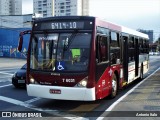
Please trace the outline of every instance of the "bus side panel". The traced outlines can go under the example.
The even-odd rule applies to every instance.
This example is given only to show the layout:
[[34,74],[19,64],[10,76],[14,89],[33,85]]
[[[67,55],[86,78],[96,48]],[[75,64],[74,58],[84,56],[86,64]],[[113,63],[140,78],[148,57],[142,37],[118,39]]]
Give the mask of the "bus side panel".
[[[104,69],[99,67],[99,65],[96,69],[96,82],[97,80],[96,87],[96,99],[101,99],[105,97],[103,96],[107,96],[109,93],[110,88],[111,90],[110,86],[111,88],[111,81],[110,83],[111,79],[111,75],[110,77],[108,73],[110,69],[109,66],[107,69],[107,66],[103,72],[102,69]],[[103,74],[100,74],[101,73]]]
[[143,72],[144,74],[148,72],[149,68],[149,61],[144,61],[143,64]]
[[120,68],[121,68],[120,66],[122,65],[114,65],[116,66],[107,67],[107,68],[104,72],[100,77],[98,81],[97,80],[96,89],[96,99],[102,99],[106,97],[111,94],[112,86],[112,77],[116,70],[118,73],[117,79],[118,81],[119,81],[119,85],[121,85],[122,81],[122,79],[120,80],[118,80],[120,77],[119,78],[120,72]]
[[139,55],[140,62],[139,60],[140,65],[143,65],[143,74],[147,73],[149,69],[149,55],[147,54],[143,54]]
[[91,49],[90,53],[90,57],[89,72],[89,76],[88,81],[87,88],[91,88],[95,87],[95,65],[96,61],[95,58],[96,54],[95,53],[96,47],[95,43],[96,35],[95,36],[96,32],[96,28],[95,21],[94,22],[94,29],[92,35]]

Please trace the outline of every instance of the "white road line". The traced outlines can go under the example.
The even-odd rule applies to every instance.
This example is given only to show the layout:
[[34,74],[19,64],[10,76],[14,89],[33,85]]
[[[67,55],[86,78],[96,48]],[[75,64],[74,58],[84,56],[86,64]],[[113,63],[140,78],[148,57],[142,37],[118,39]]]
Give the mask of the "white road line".
[[160,70],[160,66],[158,69],[146,78],[143,80],[130,90],[124,95],[116,101],[108,108],[106,109],[104,113],[102,113],[100,117],[97,118],[97,120],[102,120],[106,117],[102,117],[104,116],[106,111],[110,111],[119,103],[126,97],[131,93],[139,86],[149,78],[159,70]]
[[28,104],[32,103],[41,99],[42,98],[34,98],[32,99],[24,102],[27,104]]
[[[59,112],[61,111],[48,109],[37,108],[36,106],[29,104],[25,102],[24,102],[14,99],[2,96],[0,96],[0,100],[3,101],[16,105],[28,108],[34,110],[42,112],[50,113],[57,116],[65,118],[71,120],[89,120],[89,119],[77,116],[73,115],[70,115],[74,117],[63,117],[64,113],[62,114]],[[27,101],[32,101],[33,99],[29,100]],[[39,98],[35,98],[35,100],[37,99]]]
[[5,76],[7,77],[0,77],[0,79],[4,79],[9,78],[10,79],[12,77],[9,76]]
[[15,104],[13,105],[17,105],[29,108],[34,107],[32,105],[24,103],[24,102],[14,99],[2,96],[0,96],[0,100],[10,103]]
[[0,87],[1,88],[7,87],[12,85],[13,84],[10,84],[1,86]]
[[[30,100],[24,102],[14,99],[2,96],[0,96],[0,100],[10,103],[21,106],[34,110],[44,112],[56,112],[53,114],[61,117],[62,116],[59,112],[58,110],[44,109],[38,108],[30,104],[31,103],[41,99],[42,98],[34,98]],[[62,117],[70,120],[89,120],[89,119],[77,116],[73,117]],[[11,75],[12,77],[13,74],[8,73],[4,72],[1,71],[0,74]],[[1,86],[0,87],[1,88],[7,87],[12,85],[13,84],[10,84]],[[74,116],[73,114],[72,116]]]
[[3,70],[9,70],[20,69],[22,66],[18,67],[13,67],[5,68],[1,68],[0,71]]
[[[62,117],[70,120],[89,120],[89,119],[81,117]],[[33,99],[23,102],[27,104],[28,104],[32,103],[41,99],[42,98],[33,98]],[[39,109],[36,108],[36,110],[41,111],[51,112],[49,111],[54,112],[52,111],[59,112],[56,110],[45,110],[38,108]],[[57,115],[60,116],[60,114]]]
[[9,73],[16,73],[14,72],[18,70],[13,69],[15,70],[0,70],[0,72]]
[[24,102],[14,99],[2,96],[0,96],[0,100],[10,103],[17,105],[23,106],[27,106],[27,104],[24,104]]
[[14,74],[8,73],[1,71],[0,74],[3,74],[13,76],[13,75]]
[[[37,108],[37,107],[30,104],[28,104],[25,102],[20,101],[15,99],[2,96],[0,96],[0,100],[10,103],[15,104],[13,105],[18,105],[24,107],[34,110],[41,111],[52,111],[50,110],[52,109],[47,110],[47,109],[44,110],[40,108]],[[58,110],[51,110],[53,111],[57,111]]]

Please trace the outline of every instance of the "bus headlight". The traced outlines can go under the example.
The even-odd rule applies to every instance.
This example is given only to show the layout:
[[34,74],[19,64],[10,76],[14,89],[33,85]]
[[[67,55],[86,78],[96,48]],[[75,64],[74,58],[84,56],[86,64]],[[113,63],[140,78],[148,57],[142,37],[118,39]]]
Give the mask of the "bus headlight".
[[30,84],[38,84],[38,83],[34,78],[30,78]]
[[88,77],[85,78],[78,83],[77,86],[80,87],[86,87],[88,79]]

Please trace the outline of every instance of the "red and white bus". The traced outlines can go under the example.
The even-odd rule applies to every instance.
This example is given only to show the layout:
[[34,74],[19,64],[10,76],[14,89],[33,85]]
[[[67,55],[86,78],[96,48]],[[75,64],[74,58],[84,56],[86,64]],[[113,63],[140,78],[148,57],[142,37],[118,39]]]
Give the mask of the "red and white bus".
[[57,17],[44,18],[34,21],[33,26],[31,32],[22,32],[20,35],[19,47],[17,48],[21,51],[23,39],[23,35],[27,33],[31,33],[28,51],[27,62],[27,79],[26,83],[27,88],[27,92],[29,96],[33,96],[52,99],[65,100],[93,101],[98,99],[102,99],[108,96],[113,98],[117,95],[117,91],[126,85],[138,78],[142,79],[144,74],[148,71],[149,67],[149,46],[148,35],[139,32],[125,27],[108,22],[104,21],[94,17],[78,16],[63,16]]

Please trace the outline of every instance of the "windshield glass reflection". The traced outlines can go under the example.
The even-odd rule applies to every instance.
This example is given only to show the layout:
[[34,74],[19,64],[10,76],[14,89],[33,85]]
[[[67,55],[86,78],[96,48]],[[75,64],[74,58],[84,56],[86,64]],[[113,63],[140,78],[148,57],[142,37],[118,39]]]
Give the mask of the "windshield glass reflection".
[[55,34],[51,33],[49,34],[35,34],[32,40],[31,47],[31,56],[30,68],[32,69],[39,70],[56,71],[60,72],[61,71],[85,71],[88,69],[89,55],[91,38],[91,34],[87,33],[71,33]]

